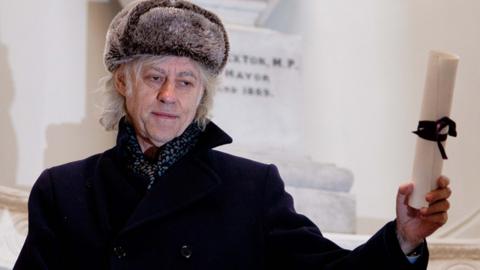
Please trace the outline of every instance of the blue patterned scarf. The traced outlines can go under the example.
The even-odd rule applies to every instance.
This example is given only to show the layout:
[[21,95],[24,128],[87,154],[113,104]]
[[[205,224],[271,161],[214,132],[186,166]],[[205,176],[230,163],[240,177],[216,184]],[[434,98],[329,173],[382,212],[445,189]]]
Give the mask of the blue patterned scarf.
[[144,155],[138,142],[134,128],[125,118],[122,119],[123,125],[119,132],[125,132],[124,140],[121,146],[121,150],[127,158],[127,168],[136,175],[146,178],[149,182],[146,190],[150,190],[156,180],[160,177],[176,162],[188,153],[195,145],[201,132],[201,130],[196,123],[190,124],[184,132],[184,133],[165,144],[160,147],[158,151],[158,155],[156,159],[150,159]]

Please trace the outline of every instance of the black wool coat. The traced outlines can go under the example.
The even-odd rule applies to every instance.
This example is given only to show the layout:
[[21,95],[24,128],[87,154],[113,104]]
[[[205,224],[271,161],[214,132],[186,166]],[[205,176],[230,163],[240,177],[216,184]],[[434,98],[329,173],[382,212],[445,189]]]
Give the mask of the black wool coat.
[[400,248],[395,235],[395,222],[390,222],[366,243],[352,251],[342,249],[324,237],[319,230],[308,218],[295,212],[292,197],[285,192],[283,183],[275,166],[262,164],[214,150],[216,146],[231,142],[231,138],[210,122],[194,149],[170,168],[155,184],[147,194],[136,186],[137,180],[128,174],[117,146],[103,153],[78,161],[45,170],[34,185],[29,198],[29,230],[26,241],[14,268],[16,270],[125,269],[138,270],[161,269],[206,269],[210,270],[253,269],[426,269],[428,250],[424,246],[423,254],[414,265],[409,263]]

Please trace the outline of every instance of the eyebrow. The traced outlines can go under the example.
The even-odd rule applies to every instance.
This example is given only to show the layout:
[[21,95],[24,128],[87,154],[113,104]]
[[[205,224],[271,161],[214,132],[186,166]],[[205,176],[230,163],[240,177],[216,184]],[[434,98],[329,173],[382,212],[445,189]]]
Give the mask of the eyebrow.
[[[197,76],[195,76],[194,72],[190,71],[181,71],[177,73],[176,76],[181,77],[191,77],[195,79],[196,80],[198,79]],[[167,73],[164,69],[156,67],[149,67],[163,74],[167,74]]]
[[197,79],[197,78],[193,72],[189,71],[182,71],[176,74],[178,75],[176,76],[181,77],[191,77],[195,79]]
[[163,69],[152,66],[150,67],[148,67],[160,73],[164,74],[168,73]]

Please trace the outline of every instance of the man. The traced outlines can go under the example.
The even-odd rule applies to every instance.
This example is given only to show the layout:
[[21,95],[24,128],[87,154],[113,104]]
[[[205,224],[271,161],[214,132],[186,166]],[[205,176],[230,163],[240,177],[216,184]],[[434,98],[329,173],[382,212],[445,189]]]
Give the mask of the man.
[[449,196],[448,179],[442,177],[438,180],[439,188],[426,196],[431,206],[419,211],[408,207],[406,201],[413,188],[412,183],[400,186],[397,201],[397,218],[385,226],[366,243],[353,251],[344,250],[325,238],[311,221],[294,211],[292,197],[286,193],[281,179],[275,166],[262,164],[213,150],[216,146],[232,142],[231,138],[207,118],[211,104],[215,83],[227,60],[229,47],[226,32],[217,16],[193,4],[180,0],[146,0],[136,2],[122,10],[113,20],[107,35],[105,63],[111,75],[105,85],[107,104],[100,122],[108,129],[119,127],[117,146],[103,153],[78,161],[45,170],[34,185],[29,199],[29,233],[14,269],[306,269],[425,269],[428,261],[428,250],[424,239],[446,222]]

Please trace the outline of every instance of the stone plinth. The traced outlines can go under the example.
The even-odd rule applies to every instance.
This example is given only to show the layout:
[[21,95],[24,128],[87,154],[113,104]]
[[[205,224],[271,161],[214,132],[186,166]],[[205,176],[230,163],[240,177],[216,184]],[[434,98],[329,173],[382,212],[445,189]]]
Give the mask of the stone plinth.
[[350,191],[353,184],[353,174],[348,170],[344,168],[340,168],[332,164],[324,164],[313,161],[300,154],[296,155],[288,152],[274,151],[266,152],[250,152],[240,147],[232,147],[226,148],[224,147],[220,150],[225,150],[234,154],[266,163],[271,163],[276,165],[286,186],[286,191],[290,193],[293,197],[296,211],[307,216],[324,232],[349,233],[354,233],[356,226],[356,200],[354,195]]
[[300,37],[280,33],[264,29],[228,26],[227,30],[230,38],[231,50],[229,59],[221,78],[221,84],[215,97],[212,114],[212,118],[217,124],[234,138],[235,145],[254,151],[284,150],[301,152],[303,148],[303,114],[301,105],[303,101],[300,67],[301,41]]
[[0,270],[7,269],[11,269],[20,251],[26,236],[28,226],[27,207],[28,193],[24,191],[0,186]]

